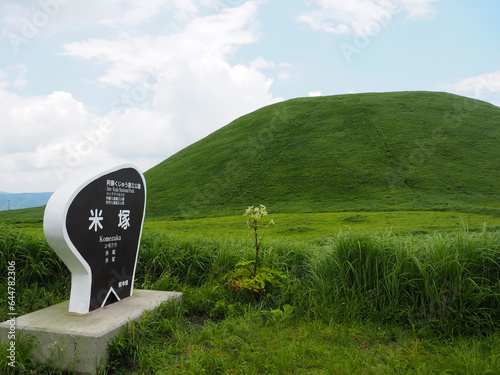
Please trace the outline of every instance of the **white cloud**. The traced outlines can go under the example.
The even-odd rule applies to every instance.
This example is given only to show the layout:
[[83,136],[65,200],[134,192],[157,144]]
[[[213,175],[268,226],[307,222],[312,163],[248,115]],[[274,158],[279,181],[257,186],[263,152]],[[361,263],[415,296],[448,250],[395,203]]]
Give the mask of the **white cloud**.
[[37,146],[57,136],[63,136],[71,134],[75,127],[81,127],[92,117],[83,107],[82,103],[76,102],[69,93],[55,92],[46,96],[23,98],[1,89],[0,98],[2,105],[1,117],[2,129],[2,136],[0,140],[0,154],[25,152],[34,150]]
[[154,71],[158,73],[164,71],[169,74],[181,67],[171,66],[180,60],[202,60],[206,63],[217,60],[223,60],[242,45],[255,42],[257,38],[253,18],[257,8],[255,3],[247,2],[241,7],[225,9],[222,13],[203,17],[193,18],[181,32],[168,35],[152,36],[147,34],[133,37],[126,34],[121,35],[119,39],[92,39],[82,42],[76,42],[65,44],[63,55],[92,59],[112,64],[111,68],[100,78],[101,82],[114,86],[121,87],[128,83],[138,84],[144,76]]
[[283,82],[287,82],[290,78],[290,73],[285,71],[283,71],[278,74],[278,76],[279,80]]
[[101,24],[111,26],[117,26],[121,24],[127,24],[136,25],[143,22],[148,22],[154,18],[164,9],[171,11],[175,14],[176,18],[182,19],[186,17],[190,14],[197,14],[197,9],[191,0],[149,0],[145,2],[141,0],[124,0],[122,3],[123,10],[121,12],[117,11],[115,15],[112,17],[105,18],[100,21]]
[[2,125],[2,135],[0,139],[0,180],[3,186],[0,190],[13,191],[29,191],[31,187],[35,191],[49,191],[56,186],[54,175],[43,161],[48,158],[43,151],[45,147],[52,146],[66,142],[85,129],[95,121],[95,117],[86,111],[82,103],[77,102],[69,93],[61,92],[55,92],[49,95],[24,98],[5,90],[5,86],[0,89],[0,102],[2,106],[0,113],[0,121]]
[[442,90],[470,97],[491,102],[497,105],[500,105],[500,71],[494,71],[465,78],[455,83],[446,83],[439,85],[439,89]]
[[154,107],[159,111],[163,110],[169,113],[173,113],[173,122],[176,128],[182,129],[182,133],[189,139],[193,139],[193,135],[203,136],[228,123],[237,117],[271,103],[275,100],[269,92],[272,81],[255,69],[242,65],[232,66],[221,60],[202,59],[201,61],[189,60],[179,61],[175,75],[171,75],[160,80],[154,100]]
[[[63,55],[69,59],[96,62],[107,69],[96,78],[101,86],[119,88],[122,92],[107,113],[97,116],[82,102],[75,99],[70,92],[58,91],[42,96],[22,97],[9,91],[14,85],[23,86],[26,72],[20,65],[0,72],[0,102],[7,109],[0,111],[0,122],[10,125],[2,130],[0,143],[0,191],[53,191],[65,180],[82,171],[107,162],[133,162],[145,171],[172,154],[242,115],[278,100],[270,92],[272,80],[261,71],[274,67],[274,63],[259,57],[247,63],[234,64],[229,60],[240,47],[255,42],[259,36],[256,20],[257,3],[249,0],[240,6],[222,8],[218,14],[197,16],[189,1],[155,1],[153,6],[141,11],[139,1],[114,1],[107,7],[119,7],[129,3],[128,23],[141,22],[153,17],[165,7],[174,6],[184,11],[185,19],[175,33],[153,35],[135,30],[130,33],[111,33],[109,38],[97,38],[71,42],[64,45]],[[101,5],[94,20],[104,20]],[[110,25],[118,21],[108,18]]]
[[26,76],[29,70],[26,65],[22,64],[16,64],[14,65],[10,65],[4,68],[4,70],[0,70],[0,88],[4,88],[8,87],[15,88],[21,88],[25,87],[28,83]]
[[25,77],[29,70],[26,65],[22,64],[15,64],[17,65],[12,65],[6,68],[6,71],[10,73],[8,74],[13,77],[12,86],[15,88],[20,88],[25,87],[28,83],[28,82]]
[[434,8],[433,3],[436,3],[440,1],[449,1],[447,0],[399,0],[401,8],[405,10],[409,18],[427,18],[437,13],[435,6]]
[[309,91],[308,97],[316,97],[321,96],[321,91],[311,91],[310,93]]
[[391,21],[394,15],[403,12],[410,18],[424,18],[436,13],[432,3],[444,0],[351,0],[347,1],[341,0],[311,0],[315,7],[315,9],[308,13],[304,14],[299,17],[299,21],[308,24],[311,28],[336,34],[373,35],[379,33],[382,28],[387,26]]
[[180,135],[180,130],[172,128],[169,116],[152,110],[137,108],[132,108],[122,111],[113,111],[104,116],[96,116],[89,112],[82,103],[75,100],[70,93],[56,92],[45,96],[22,98],[0,88],[0,101],[5,104],[0,113],[0,121],[3,125],[0,140],[0,191],[52,191],[64,181],[83,171],[106,163],[132,161],[145,170],[164,159],[164,155],[175,152],[183,140]]
[[127,27],[131,31],[140,24],[145,24],[149,23],[162,13],[163,17],[167,14],[169,18],[168,23],[178,19],[184,19],[190,15],[197,13],[197,8],[192,0],[150,0],[146,1],[138,0],[88,0],[84,1],[68,0],[46,0],[32,1],[2,0],[0,4],[0,23],[7,27],[3,30],[8,34],[15,34],[29,40],[41,34],[55,35],[68,30],[86,30],[93,29],[97,25],[114,28]]
[[254,60],[250,62],[250,67],[251,67],[258,70],[264,69],[273,68],[275,67],[275,63],[271,61],[269,61],[260,56]]
[[227,61],[240,46],[255,42],[259,36],[255,24],[256,3],[249,1],[238,7],[228,8],[217,14],[193,18],[182,31],[174,34],[158,36],[145,35],[134,37],[123,36],[117,40],[94,39],[83,42],[70,43],[65,46],[65,55],[88,59],[96,59],[113,64],[110,69],[99,80],[103,83],[118,87],[142,87],[147,79],[147,86],[155,86],[152,105],[156,112],[171,115],[174,126],[179,127],[188,139],[192,139],[193,135],[205,135],[238,116],[275,101],[269,91],[273,81],[259,71],[275,64],[262,58],[258,58],[245,65],[232,65]]

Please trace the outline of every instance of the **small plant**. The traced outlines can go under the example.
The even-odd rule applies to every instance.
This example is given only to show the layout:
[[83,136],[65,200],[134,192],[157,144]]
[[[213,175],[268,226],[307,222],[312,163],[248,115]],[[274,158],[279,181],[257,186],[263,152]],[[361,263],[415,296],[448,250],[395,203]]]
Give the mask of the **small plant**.
[[[249,230],[253,230],[254,234],[255,257],[254,268],[254,275],[257,271],[259,260],[259,253],[261,244],[261,240],[259,240],[258,230],[261,225],[260,221],[263,217],[268,215],[266,206],[261,204],[257,207],[252,206],[248,207],[243,216],[247,217],[246,225]],[[270,220],[266,225],[266,229],[270,225],[274,225],[274,220]]]
[[284,304],[282,308],[279,308],[268,311],[263,311],[261,314],[265,321],[269,324],[276,326],[277,324],[290,322],[293,316],[294,316],[294,312],[295,308],[288,304]]
[[[247,208],[244,214],[247,218],[246,224],[248,229],[253,231],[253,235],[255,250],[255,256],[253,260],[243,260],[237,263],[234,269],[225,275],[225,286],[239,293],[246,291],[256,294],[261,295],[265,294],[271,287],[275,287],[280,285],[282,279],[286,277],[283,272],[266,267],[259,267],[259,255],[262,238],[259,238],[259,228],[262,226],[261,219],[268,214],[265,205],[260,205],[257,207],[251,206]],[[274,220],[270,220],[265,226],[266,228],[270,225],[274,224]]]
[[271,286],[278,286],[281,284],[281,280],[287,276],[283,272],[266,267],[261,267],[256,270],[254,268],[255,263],[254,259],[249,261],[241,261],[236,264],[235,269],[226,274],[226,281],[225,285],[229,287],[236,292],[240,293],[246,290],[255,293],[261,294],[267,291]]

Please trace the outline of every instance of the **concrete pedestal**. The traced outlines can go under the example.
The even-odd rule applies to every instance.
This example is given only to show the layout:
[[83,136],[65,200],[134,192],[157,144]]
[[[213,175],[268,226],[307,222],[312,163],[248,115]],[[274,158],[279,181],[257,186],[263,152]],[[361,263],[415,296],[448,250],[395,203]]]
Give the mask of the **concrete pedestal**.
[[[34,338],[35,344],[32,356],[36,362],[47,364],[55,368],[72,370],[84,375],[93,375],[107,364],[109,357],[107,346],[120,332],[128,322],[139,319],[145,311],[154,310],[160,303],[170,300],[182,302],[182,293],[145,290],[134,290],[134,295],[118,302],[81,316],[73,315],[68,313],[69,300],[65,302],[16,318],[16,329],[17,337],[21,331]],[[0,342],[6,342],[10,327],[10,321],[0,323]]]

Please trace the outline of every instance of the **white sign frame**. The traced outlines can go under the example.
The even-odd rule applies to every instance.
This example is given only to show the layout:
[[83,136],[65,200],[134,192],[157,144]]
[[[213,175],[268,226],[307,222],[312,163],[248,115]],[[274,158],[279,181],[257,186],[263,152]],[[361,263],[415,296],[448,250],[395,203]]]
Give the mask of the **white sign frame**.
[[[107,174],[126,168],[132,168],[136,170],[141,177],[144,190],[144,209],[142,213],[142,220],[139,233],[139,248],[141,238],[146,208],[146,183],[143,175],[135,165],[131,164],[121,164],[111,167],[106,167],[97,171],[83,174],[77,178],[66,183],[54,192],[46,206],[43,222],[43,228],[44,234],[48,243],[66,265],[71,273],[71,288],[69,308],[69,313],[82,314],[88,314],[90,307],[92,276],[92,271],[90,266],[75,247],[68,234],[66,223],[69,207],[77,195],[89,184],[99,178]],[[139,251],[137,250],[134,265],[130,295],[133,293],[133,280],[134,282],[138,255]],[[106,299],[112,290],[116,297],[115,291],[111,288]]]

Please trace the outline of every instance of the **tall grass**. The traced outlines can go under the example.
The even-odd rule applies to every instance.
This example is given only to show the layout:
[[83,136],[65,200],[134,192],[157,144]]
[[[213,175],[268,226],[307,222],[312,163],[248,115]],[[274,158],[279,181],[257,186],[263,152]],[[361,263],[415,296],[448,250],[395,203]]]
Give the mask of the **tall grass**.
[[147,287],[161,279],[169,278],[176,281],[177,287],[186,286],[197,287],[218,277],[229,271],[243,255],[247,255],[248,249],[239,241],[229,241],[213,240],[196,237],[181,237],[156,234],[144,235],[142,240],[136,275],[136,287]]
[[[388,233],[377,235],[351,232],[341,233],[321,243],[314,244],[280,239],[265,241],[261,251],[261,264],[287,273],[280,292],[268,307],[279,308],[287,304],[293,307],[294,313],[301,317],[326,321],[348,321],[367,320],[381,322],[393,322],[421,330],[430,330],[448,335],[487,332],[500,328],[500,232],[464,232],[445,234],[398,236]],[[142,288],[187,291],[186,303],[198,304],[199,313],[214,314],[223,304],[232,305],[231,297],[222,287],[221,276],[230,271],[241,258],[251,259],[252,245],[250,240],[221,240],[158,234],[147,234],[143,236],[136,275],[135,288]],[[15,260],[16,264],[20,312],[28,312],[62,300],[69,295],[69,272],[41,236],[2,230],[0,234],[0,262],[4,268],[8,261]],[[7,285],[3,271],[0,277],[2,288]],[[0,313],[4,317],[6,303],[1,303]]]
[[0,265],[1,269],[0,276],[0,321],[7,320],[7,267],[10,262],[15,262],[16,312],[20,315],[60,302],[69,297],[70,283],[70,274],[65,265],[47,244],[43,236],[14,230],[8,227],[0,227]]
[[[285,272],[287,276],[278,293],[269,301],[244,301],[222,287],[222,278],[242,258],[250,259],[253,254],[251,240],[223,240],[155,234],[143,235],[136,276],[135,288],[184,291],[184,303],[180,305],[164,305],[139,321],[130,323],[125,331],[110,346],[112,360],[107,370],[114,374],[173,373],[286,373],[324,371],[341,374],[364,373],[432,373],[497,373],[499,364],[497,331],[500,327],[500,232],[484,232],[399,236],[389,233],[376,235],[352,232],[341,233],[319,243],[296,242],[284,239],[266,240],[261,250],[261,265]],[[68,299],[70,283],[69,272],[41,236],[0,227],[0,261],[3,268],[13,259],[16,263],[17,311],[22,314]],[[19,339],[19,368],[31,373],[62,373],[33,364],[29,356],[29,342]],[[0,319],[6,317],[7,295],[5,290],[0,296]],[[5,271],[0,273],[0,288],[7,286]],[[0,360],[0,372],[8,366],[3,356]]]
[[[500,233],[483,231],[479,233],[467,233],[397,236],[390,233],[375,235],[359,233],[341,233],[320,244],[315,245],[284,240],[270,240],[262,247],[261,264],[284,272],[288,275],[282,287],[278,306],[290,304],[298,315],[312,319],[351,321],[363,319],[385,322],[396,322],[413,327],[451,335],[464,333],[487,332],[500,327]],[[199,287],[203,285],[217,286],[221,276],[232,268],[239,259],[250,256],[251,242],[191,239],[154,235],[144,238],[138,273],[139,280],[155,280],[162,278],[175,281],[177,286]]]
[[373,236],[356,234],[341,234],[334,238],[326,249],[310,260],[310,286],[313,303],[323,302],[324,306],[318,305],[313,313],[325,318],[334,316],[338,319],[363,317],[386,321],[396,321],[419,328],[425,327],[448,334],[469,333],[492,330],[499,325],[500,291],[500,233],[481,232],[398,237],[390,235]]

